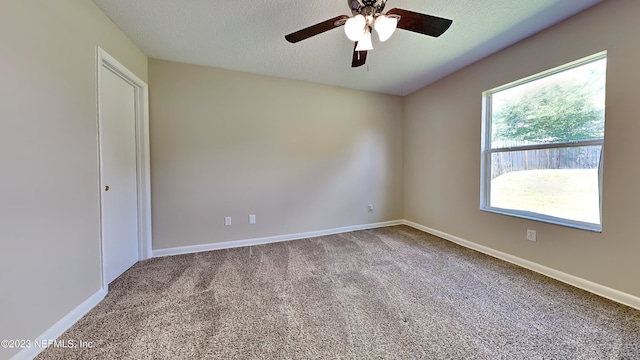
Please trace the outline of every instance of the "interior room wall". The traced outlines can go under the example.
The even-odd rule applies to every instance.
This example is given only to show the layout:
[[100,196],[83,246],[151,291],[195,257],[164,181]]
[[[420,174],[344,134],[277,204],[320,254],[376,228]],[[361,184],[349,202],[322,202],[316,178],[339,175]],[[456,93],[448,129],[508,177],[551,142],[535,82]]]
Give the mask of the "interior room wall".
[[[177,247],[300,233],[402,219],[403,156],[403,101],[399,97],[192,65],[149,59],[153,246],[157,250]],[[256,214],[256,225],[248,225],[249,214]],[[232,226],[224,226],[224,216],[232,216]],[[367,205],[374,205],[373,213],[368,211]]]
[[[637,223],[640,212],[640,162],[637,156],[640,152],[640,105],[638,89],[640,82],[640,49],[637,45],[637,36],[640,32],[637,17],[640,12],[640,1],[605,1],[600,4],[561,23],[466,68],[405,98],[405,162],[404,215],[406,219],[430,228],[635,296],[640,298],[639,263],[640,243],[637,231]],[[603,231],[598,233],[479,211],[482,92],[604,50],[608,51],[603,193]],[[526,229],[537,230],[537,242],[526,241]]]
[[[58,0],[54,1],[20,0],[0,3],[0,305],[0,339],[35,339],[101,288],[99,192],[96,97],[96,46],[102,47],[142,79],[147,79],[147,59],[90,0]],[[0,348],[0,358],[7,359],[19,350]]]

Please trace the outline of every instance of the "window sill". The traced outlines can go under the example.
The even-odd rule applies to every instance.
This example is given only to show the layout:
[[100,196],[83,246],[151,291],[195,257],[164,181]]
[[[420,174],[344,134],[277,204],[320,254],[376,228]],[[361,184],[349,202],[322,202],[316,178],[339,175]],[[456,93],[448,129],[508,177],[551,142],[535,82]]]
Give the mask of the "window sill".
[[503,209],[501,208],[485,207],[481,206],[479,210],[498,214],[515,217],[563,226],[593,232],[602,233],[602,227],[600,224],[596,224],[569,220],[525,211]]

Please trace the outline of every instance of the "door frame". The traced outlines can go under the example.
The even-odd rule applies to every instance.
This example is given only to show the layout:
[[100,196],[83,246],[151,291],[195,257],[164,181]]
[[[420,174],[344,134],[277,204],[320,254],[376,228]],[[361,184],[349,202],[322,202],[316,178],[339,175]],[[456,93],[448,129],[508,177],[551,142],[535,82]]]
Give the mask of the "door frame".
[[102,159],[100,139],[100,124],[101,120],[100,103],[101,71],[103,67],[112,72],[134,87],[135,94],[136,122],[135,126],[136,132],[136,177],[137,199],[138,249],[138,261],[152,258],[151,196],[150,187],[150,157],[149,134],[149,115],[148,84],[138,77],[100,47],[97,47],[97,126],[98,148],[98,173],[100,208],[100,254],[102,289],[108,292],[108,286],[105,269],[104,228],[103,224],[104,218],[102,211],[103,200],[102,167]]

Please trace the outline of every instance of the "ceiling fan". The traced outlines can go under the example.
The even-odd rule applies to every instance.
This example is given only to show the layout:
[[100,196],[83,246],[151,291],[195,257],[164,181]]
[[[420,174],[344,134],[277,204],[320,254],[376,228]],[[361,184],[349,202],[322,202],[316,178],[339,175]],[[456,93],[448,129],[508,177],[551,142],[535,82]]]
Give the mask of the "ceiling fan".
[[352,67],[358,67],[365,64],[368,51],[373,49],[371,38],[372,26],[378,34],[381,42],[386,41],[397,28],[436,37],[444,33],[453,24],[451,20],[396,8],[389,10],[386,14],[382,14],[387,0],[347,0],[353,16],[341,15],[284,36],[287,41],[295,43],[330,30],[344,25],[346,37],[355,42],[352,60]]

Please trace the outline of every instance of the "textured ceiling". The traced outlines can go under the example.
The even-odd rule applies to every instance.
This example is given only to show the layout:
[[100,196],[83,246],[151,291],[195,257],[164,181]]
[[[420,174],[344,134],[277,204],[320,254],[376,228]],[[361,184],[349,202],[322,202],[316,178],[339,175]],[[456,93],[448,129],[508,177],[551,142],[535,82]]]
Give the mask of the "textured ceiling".
[[335,29],[292,45],[284,39],[284,35],[342,14],[351,15],[347,0],[302,1],[296,0],[132,0],[93,0],[146,55],[153,58],[221,68],[397,95],[407,95],[457,70],[535,33],[601,1],[597,0],[388,0],[385,9],[400,8],[454,20],[451,28],[438,39],[398,29],[388,41],[380,43],[374,35],[373,50],[369,52],[366,66],[351,68],[353,45],[346,37],[342,28]]

